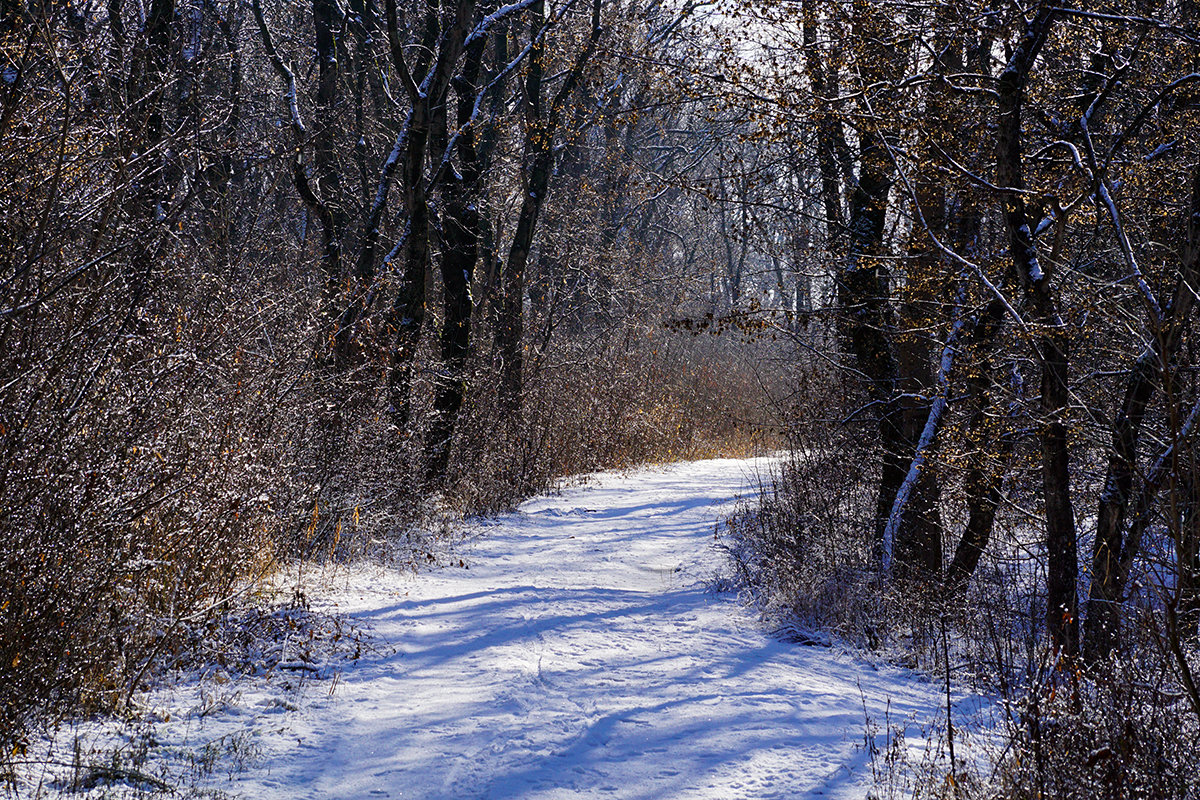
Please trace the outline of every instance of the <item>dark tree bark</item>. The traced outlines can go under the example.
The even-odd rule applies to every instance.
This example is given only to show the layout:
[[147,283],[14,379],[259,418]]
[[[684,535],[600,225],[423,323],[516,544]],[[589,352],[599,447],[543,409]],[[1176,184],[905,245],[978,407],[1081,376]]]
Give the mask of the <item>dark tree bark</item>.
[[[444,102],[474,16],[475,0],[458,0],[448,24],[437,39],[436,49],[425,48],[423,52],[437,54],[418,57],[416,75],[422,76],[418,85],[403,56],[395,0],[386,0],[386,19],[393,63],[409,95],[411,110],[406,133],[405,152],[401,166],[402,195],[408,218],[404,244],[401,285],[392,308],[389,327],[395,330],[395,341],[390,355],[388,393],[393,418],[400,431],[408,430],[411,414],[411,387],[415,356],[424,324],[426,308],[426,279],[431,263],[431,217],[427,192],[426,166],[435,109]],[[437,28],[437,16],[431,12],[426,34],[428,39]]]
[[[304,153],[310,135],[300,113],[297,84],[294,72],[283,60],[276,47],[265,18],[260,0],[252,0],[252,8],[264,48],[275,71],[284,85],[288,104],[295,151],[292,161],[292,179],[298,194],[308,210],[320,221],[322,232],[322,264],[326,282],[326,298],[325,313],[332,313],[331,301],[340,270],[341,239],[337,234],[337,222],[328,204],[320,194],[320,182],[315,187],[309,179]],[[331,43],[332,33],[327,31],[327,46]],[[314,14],[316,9],[315,3],[326,0],[314,0]]]
[[135,102],[131,112],[141,123],[141,136],[131,136],[126,146],[131,160],[145,159],[147,165],[143,167],[141,178],[135,186],[129,210],[139,225],[147,226],[148,230],[138,237],[131,251],[127,275],[130,298],[129,315],[140,305],[148,291],[163,233],[159,223],[166,218],[170,195],[167,177],[164,135],[166,95],[169,70],[172,60],[172,24],[175,14],[175,0],[152,0],[146,20],[141,48],[137,52],[130,70],[129,83],[133,88],[129,97]]
[[[934,309],[945,302],[947,290],[946,276],[953,272],[935,241],[962,240],[962,235],[950,237],[947,213],[949,194],[945,180],[930,170],[920,170],[908,180],[918,212],[904,263],[907,300],[900,305],[896,343],[903,438],[908,447],[908,471],[934,408],[933,338],[928,334]],[[910,572],[914,578],[929,580],[940,577],[942,568],[943,530],[940,512],[940,481],[933,461],[921,452],[922,463],[903,509],[889,508],[889,514],[903,514],[895,528],[895,559],[900,570]],[[918,148],[920,164],[935,164],[945,141],[952,141],[961,118],[954,114],[949,91],[944,83],[934,80],[926,93],[924,115],[927,121]],[[933,48],[936,58],[931,70],[937,76],[962,72],[965,43],[951,34],[953,7],[942,3],[934,15]],[[986,324],[990,310],[969,319],[962,332],[963,339],[976,339],[984,330],[995,331]],[[978,225],[970,211],[960,209],[960,218],[955,221],[957,229]],[[925,447],[932,450],[936,442],[932,440]]]
[[487,165],[478,150],[475,129],[471,124],[486,40],[482,36],[468,47],[462,74],[456,80],[458,125],[461,132],[457,144],[462,166],[459,175],[445,183],[446,207],[443,224],[444,251],[441,264],[444,299],[444,320],[440,341],[443,373],[438,378],[434,406],[434,417],[426,442],[426,477],[432,481],[444,479],[450,453],[450,445],[466,388],[466,366],[470,343],[473,306],[471,290],[476,263],[479,257],[481,234],[481,216],[478,209],[481,179]]
[[[821,196],[830,251],[835,251],[846,230],[846,225],[843,212],[835,141],[844,137],[832,112],[823,102],[824,113],[818,112],[816,142],[817,160],[821,183]],[[826,101],[832,96],[825,61],[819,50],[817,18],[813,0],[803,0],[802,7],[805,69],[813,91],[819,101]],[[836,70],[836,64],[830,68]]]
[[[958,252],[975,259],[982,213],[969,188],[953,199],[954,214],[946,213],[953,200],[942,177],[927,169],[919,169],[906,180],[915,204],[915,223],[906,264],[909,301],[901,307],[899,341],[916,343],[917,347],[897,348],[901,355],[901,387],[905,398],[903,419],[905,439],[917,448],[890,514],[889,529],[894,530],[898,565],[915,567],[918,576],[936,576],[941,568],[943,530],[939,512],[940,480],[928,457],[941,435],[945,420],[941,403],[931,398],[935,383],[932,376],[929,338],[920,332],[930,324],[933,311],[958,282],[946,282],[952,268],[941,248],[947,243]],[[969,517],[945,581],[956,587],[965,587],[991,532],[1010,443],[1002,444],[998,473],[982,446],[986,382],[975,369],[968,383],[968,394],[978,405],[968,424],[968,434],[981,444],[968,468],[966,487]],[[938,164],[970,115],[952,102],[952,94],[946,83],[935,80],[927,90],[924,117],[929,121],[917,146],[919,164]],[[968,59],[986,73],[988,59],[979,55],[990,49],[990,39],[961,38],[952,33],[955,9],[942,4],[935,17],[932,73],[940,77],[961,73]],[[1001,328],[1005,306],[995,297],[986,306],[956,325],[948,350],[943,350],[940,371],[958,370],[961,353],[977,354],[989,350]],[[949,393],[950,374],[938,375],[940,393]]]
[[[991,538],[997,510],[1002,499],[1003,486],[1015,442],[1015,434],[1001,431],[997,437],[989,424],[990,413],[988,395],[992,375],[997,368],[994,349],[1005,319],[1004,303],[992,297],[967,340],[966,349],[977,361],[972,365],[965,395],[974,408],[966,427],[966,434],[972,445],[964,483],[968,515],[953,556],[945,572],[943,591],[947,597],[960,597],[965,591]],[[977,203],[966,198],[957,205],[957,218],[954,227],[954,247],[973,256],[982,220],[982,210]],[[1010,268],[1002,285],[1007,287],[1015,281]]]
[[323,264],[326,274],[327,314],[332,312],[332,305],[337,296],[342,278],[341,256],[346,224],[346,216],[340,171],[335,154],[339,72],[337,41],[342,32],[340,8],[334,0],[312,0],[312,15],[314,20],[318,79],[313,139],[314,169],[317,180],[313,190],[323,208],[319,213],[322,225]]
[[[836,276],[839,333],[865,383],[875,414],[881,453],[880,474],[873,522],[877,561],[895,562],[901,577],[921,581],[936,578],[941,572],[941,527],[938,512],[938,485],[933,469],[923,470],[913,491],[896,538],[885,543],[885,533],[898,492],[905,479],[930,409],[930,401],[921,399],[933,385],[929,341],[921,334],[905,335],[897,326],[916,329],[914,306],[898,310],[892,301],[891,278],[883,263],[883,238],[895,168],[872,108],[864,107],[856,130],[859,146],[857,176],[848,170],[849,148],[833,109],[827,108],[818,121],[816,143],[824,214],[831,250],[844,253],[843,266]],[[860,54],[864,83],[888,82],[900,68],[890,40],[891,22],[869,3],[854,3],[853,35],[867,43]],[[821,60],[817,46],[817,26],[813,2],[803,3],[806,70],[820,105],[829,106],[838,84],[836,65]],[[841,182],[849,199],[848,218],[843,222]],[[941,227],[941,204],[925,197],[931,208],[937,206],[934,224]]]
[[[891,302],[889,276],[881,259],[888,198],[894,177],[894,168],[879,129],[868,120],[859,130],[859,169],[851,192],[844,266],[837,275],[837,297],[840,332],[860,372],[866,377],[868,396],[875,406],[882,458],[874,521],[879,560],[883,560],[883,533],[896,493],[907,472],[908,460],[903,425],[903,408],[897,397],[900,381],[899,366],[892,338],[895,328],[895,314]],[[887,40],[885,23],[868,3],[855,2],[854,34],[877,44]],[[888,61],[876,52],[872,66],[879,70]]]
[[523,93],[523,107],[526,130],[525,143],[526,170],[522,175],[522,203],[502,277],[503,286],[498,336],[501,370],[499,394],[501,408],[510,418],[520,411],[524,365],[523,351],[524,323],[525,271],[532,246],[535,227],[548,188],[553,154],[553,131],[543,116],[542,107],[544,0],[537,0],[531,8],[530,38],[531,42]]
[[578,85],[584,69],[595,51],[601,35],[600,17],[601,1],[593,2],[591,33],[585,48],[580,52],[548,108],[543,108],[544,0],[536,0],[531,6],[531,49],[527,59],[527,69],[523,101],[526,130],[524,151],[526,167],[522,177],[523,199],[502,277],[503,294],[497,339],[501,363],[499,395],[501,407],[511,420],[520,412],[522,403],[524,360],[523,348],[524,326],[525,272],[533,246],[536,226],[549,189],[554,157],[554,139],[565,104]]
[[1177,568],[1178,574],[1176,604],[1176,623],[1179,636],[1183,641],[1195,645],[1200,639],[1200,484],[1198,478],[1195,447],[1187,447],[1185,451],[1185,464],[1182,471],[1186,477],[1181,482],[1182,506],[1178,528],[1175,538]]
[[997,135],[997,181],[1006,190],[1004,215],[1009,241],[1009,253],[1035,319],[1035,347],[1040,364],[1042,484],[1046,520],[1047,576],[1047,626],[1053,645],[1069,657],[1079,653],[1079,626],[1077,594],[1078,560],[1074,512],[1070,491],[1070,462],[1066,421],[1069,402],[1070,335],[1059,312],[1050,278],[1049,264],[1041,264],[1024,199],[1022,116],[1024,90],[1035,61],[1056,19],[1056,10],[1043,2],[1025,31],[998,82]]
[[[1004,479],[1016,438],[1010,433],[1002,433],[994,439],[988,428],[987,377],[994,366],[986,360],[969,381],[967,393],[976,407],[966,428],[973,444],[965,479],[965,490],[968,516],[951,561],[946,570],[943,586],[944,594],[949,597],[962,597],[991,539],[996,513],[1003,496]],[[1002,318],[1003,310],[995,301],[988,316],[993,332],[982,331],[979,339],[986,341],[991,339]]]
[[[945,592],[948,596],[959,597],[964,593],[982,555],[986,551],[993,530],[996,512],[1002,498],[1003,480],[1002,468],[989,468],[981,464],[973,464],[967,473],[966,482],[968,517],[951,562],[947,568],[944,582]],[[1007,439],[1002,442],[999,458],[1006,460],[1012,446]]]

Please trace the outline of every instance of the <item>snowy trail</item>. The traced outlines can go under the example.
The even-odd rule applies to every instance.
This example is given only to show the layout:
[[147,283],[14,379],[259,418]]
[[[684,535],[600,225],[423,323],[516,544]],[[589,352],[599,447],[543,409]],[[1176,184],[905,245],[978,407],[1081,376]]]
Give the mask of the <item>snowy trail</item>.
[[758,628],[752,613],[705,587],[721,560],[711,546],[715,521],[736,495],[746,491],[753,461],[712,460],[622,475],[601,475],[587,485],[526,503],[515,513],[488,524],[465,557],[470,569],[454,568],[416,577],[387,572],[356,573],[328,601],[366,623],[396,652],[362,659],[345,670],[335,693],[305,701],[300,711],[267,717],[276,728],[255,733],[262,759],[221,788],[253,798],[529,798],[742,798],[863,797],[870,771],[863,750],[864,708],[881,726],[889,703],[891,720],[931,720],[937,712],[936,690],[901,671],[871,666],[834,650],[779,642]]

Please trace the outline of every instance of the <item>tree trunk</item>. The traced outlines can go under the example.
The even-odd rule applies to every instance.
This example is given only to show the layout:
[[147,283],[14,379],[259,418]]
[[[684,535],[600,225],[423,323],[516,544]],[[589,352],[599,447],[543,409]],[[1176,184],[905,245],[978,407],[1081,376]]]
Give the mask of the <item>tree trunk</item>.
[[441,264],[444,299],[444,322],[440,340],[443,373],[438,378],[434,403],[434,418],[426,440],[426,478],[431,481],[444,480],[449,458],[451,441],[465,392],[467,358],[469,351],[473,307],[471,288],[475,268],[479,255],[482,229],[478,207],[480,181],[486,167],[477,149],[474,129],[468,125],[471,118],[486,40],[481,38],[468,49],[462,75],[457,82],[457,117],[461,133],[457,145],[462,161],[461,177],[451,181],[446,186],[447,201],[443,227],[444,251]]
[[402,78],[412,103],[401,170],[404,203],[408,218],[403,250],[403,270],[400,288],[393,305],[389,322],[396,335],[390,358],[388,380],[388,397],[393,421],[401,432],[407,432],[411,421],[411,396],[415,357],[424,325],[426,310],[427,278],[431,263],[431,216],[427,193],[426,161],[428,157],[435,108],[444,103],[469,31],[475,8],[474,0],[458,0],[454,7],[454,17],[436,40],[437,16],[432,8],[427,23],[426,38],[433,45],[422,49],[415,72],[420,78],[420,87],[408,70],[398,29],[398,18],[395,0],[387,0],[385,12],[393,63]]
[[1182,482],[1184,489],[1184,501],[1176,541],[1177,583],[1177,625],[1180,637],[1184,641],[1194,645],[1200,640],[1200,485],[1196,469],[1195,448],[1189,447],[1184,450],[1187,464],[1184,471],[1186,476]]
[[[997,510],[1002,499],[1003,483],[1016,438],[1010,433],[1002,432],[996,438],[988,428],[986,375],[994,368],[986,362],[976,371],[977,376],[971,380],[968,392],[976,406],[968,426],[972,440],[977,443],[971,456],[965,481],[968,519],[946,572],[943,588],[944,594],[949,597],[962,597],[990,540]],[[998,330],[1002,312],[997,301],[991,305],[996,311],[991,317],[994,328]],[[989,452],[984,445],[991,441],[996,442],[995,449]],[[991,335],[985,333],[982,338],[990,339]]]
[[553,140],[565,102],[577,86],[584,68],[595,51],[601,35],[600,18],[601,0],[593,0],[590,36],[585,47],[575,60],[547,110],[543,110],[543,36],[545,0],[535,0],[530,7],[531,18],[530,37],[532,46],[528,56],[524,100],[526,126],[525,149],[526,168],[522,181],[523,195],[522,204],[503,276],[503,297],[497,338],[501,360],[499,401],[502,411],[512,420],[520,412],[522,403],[524,359],[523,351],[526,268],[533,245],[536,225],[549,188],[554,158]]
[[514,415],[520,412],[522,404],[524,360],[523,348],[524,328],[525,277],[537,222],[551,175],[552,155],[548,142],[545,146],[534,144],[535,154],[524,185],[525,191],[521,209],[503,273],[503,294],[500,325],[500,349],[501,357],[500,406],[505,414]]
[[1004,217],[1009,237],[1009,255],[1021,281],[1037,327],[1035,345],[1040,364],[1042,485],[1046,519],[1047,577],[1047,626],[1053,645],[1070,658],[1079,652],[1079,627],[1077,594],[1078,560],[1074,513],[1070,492],[1070,462],[1066,421],[1069,401],[1069,333],[1059,313],[1050,282],[1049,266],[1040,263],[1024,201],[1022,118],[1023,91],[1033,65],[1057,15],[1052,6],[1042,3],[998,81],[997,183],[1010,190],[1005,198]]
[[407,147],[402,176],[405,207],[408,212],[401,284],[392,309],[392,324],[396,336],[391,355],[388,384],[390,411],[397,427],[403,432],[409,427],[411,413],[411,385],[414,363],[426,313],[426,279],[430,264],[430,214],[426,195],[424,166],[430,126],[427,99],[414,103],[408,127]]
[[963,595],[989,542],[994,524],[996,511],[1002,498],[1003,476],[1003,465],[1012,449],[1011,440],[1007,436],[1001,441],[1000,464],[990,469],[978,461],[969,469],[966,479],[968,518],[951,562],[946,571],[944,589],[946,596],[955,597]]

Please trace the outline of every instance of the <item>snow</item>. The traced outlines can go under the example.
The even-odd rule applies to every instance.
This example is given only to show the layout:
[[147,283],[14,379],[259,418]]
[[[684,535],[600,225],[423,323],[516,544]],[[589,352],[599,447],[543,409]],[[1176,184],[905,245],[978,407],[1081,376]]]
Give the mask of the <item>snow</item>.
[[203,779],[213,789],[253,798],[473,798],[545,800],[572,798],[862,798],[870,786],[866,724],[912,720],[924,726],[937,719],[942,698],[937,687],[902,669],[867,662],[835,648],[803,646],[773,638],[734,596],[710,589],[723,561],[713,546],[715,525],[753,481],[761,461],[711,460],[621,474],[603,473],[553,496],[530,500],[509,516],[477,524],[451,561],[456,565],[420,575],[373,566],[352,568],[313,599],[314,608],[346,614],[376,637],[376,646],[329,681],[308,677],[308,665],[286,677],[307,682],[300,699],[281,700],[278,685],[260,677],[239,678],[224,689],[236,702],[209,702],[200,715],[165,711],[155,737],[168,745],[183,736],[234,743],[255,755],[241,772],[217,771]]

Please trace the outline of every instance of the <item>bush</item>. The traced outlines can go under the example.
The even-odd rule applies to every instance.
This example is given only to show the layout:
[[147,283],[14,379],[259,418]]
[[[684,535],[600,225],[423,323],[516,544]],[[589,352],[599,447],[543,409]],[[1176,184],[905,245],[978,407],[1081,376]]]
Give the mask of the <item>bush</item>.
[[1200,778],[1195,771],[1200,759],[1200,722],[1174,678],[1171,665],[1151,649],[1132,656],[1114,657],[1099,674],[1073,676],[1048,668],[1034,678],[1012,702],[1015,710],[1006,733],[1010,751],[1000,759],[992,791],[998,796],[1019,800],[1044,797],[1116,800],[1144,798],[1189,800],[1200,797]]

